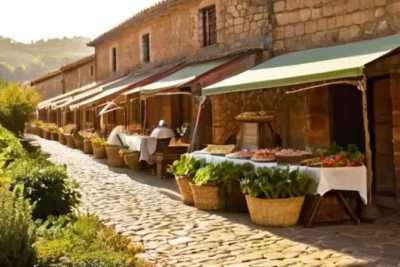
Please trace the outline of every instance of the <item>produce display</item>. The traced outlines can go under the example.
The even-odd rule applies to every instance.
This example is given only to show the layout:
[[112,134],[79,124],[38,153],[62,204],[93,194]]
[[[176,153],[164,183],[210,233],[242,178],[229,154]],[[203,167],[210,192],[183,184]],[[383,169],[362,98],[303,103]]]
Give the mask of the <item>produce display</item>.
[[298,157],[305,156],[310,156],[313,154],[310,152],[301,150],[287,149],[282,149],[276,153],[276,156],[283,157],[295,157],[300,156]]
[[243,150],[231,153],[226,155],[227,158],[240,159],[249,159],[253,157],[253,156],[256,152],[251,151],[246,149]]
[[275,161],[276,159],[276,154],[278,150],[274,149],[263,149],[256,151],[254,155],[251,158],[252,161],[258,161],[262,162]]
[[236,120],[251,121],[273,121],[275,120],[275,116],[268,113],[264,111],[259,111],[257,112],[246,112],[242,113],[235,117]]
[[352,167],[361,166],[363,165],[364,155],[359,151],[357,146],[355,145],[348,145],[348,150],[346,151],[341,151],[335,155],[329,155],[325,156],[325,155],[321,156],[320,159],[322,166],[322,167],[326,168],[337,167]]
[[236,145],[208,145],[203,151],[207,153],[212,154],[225,155],[230,153],[234,150],[235,146]]

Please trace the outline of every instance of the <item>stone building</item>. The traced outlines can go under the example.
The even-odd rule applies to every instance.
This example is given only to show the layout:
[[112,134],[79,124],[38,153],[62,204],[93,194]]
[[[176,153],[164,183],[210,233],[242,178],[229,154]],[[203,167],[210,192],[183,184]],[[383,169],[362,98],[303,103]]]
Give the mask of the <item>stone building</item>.
[[43,75],[39,77],[32,81],[31,82],[31,86],[42,96],[42,100],[46,100],[56,96],[64,93],[63,84],[63,75],[61,71],[59,70],[55,70],[57,71],[50,72]]

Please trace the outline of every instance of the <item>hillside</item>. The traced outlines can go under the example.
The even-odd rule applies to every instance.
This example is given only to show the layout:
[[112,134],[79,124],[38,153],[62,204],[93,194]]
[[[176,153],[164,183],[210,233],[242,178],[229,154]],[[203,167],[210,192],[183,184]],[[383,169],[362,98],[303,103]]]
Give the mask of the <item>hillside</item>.
[[91,39],[83,37],[63,38],[61,39],[57,38],[46,40],[47,41],[41,40],[29,44],[17,42],[9,38],[1,37],[0,35],[0,79],[2,78],[7,80],[22,81],[33,79],[49,71],[55,70],[66,64],[91,54],[94,50],[86,45]]

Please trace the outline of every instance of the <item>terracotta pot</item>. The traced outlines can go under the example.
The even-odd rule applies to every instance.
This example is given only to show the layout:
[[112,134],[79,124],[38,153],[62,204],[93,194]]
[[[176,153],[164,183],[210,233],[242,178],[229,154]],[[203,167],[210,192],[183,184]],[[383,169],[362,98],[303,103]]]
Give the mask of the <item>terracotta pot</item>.
[[49,140],[51,139],[50,132],[46,130],[43,130],[43,138]]
[[123,157],[120,156],[119,152],[121,148],[120,146],[112,145],[107,145],[106,148],[107,153],[108,165],[111,167],[123,167],[125,166],[125,162]]
[[73,149],[75,149],[76,148],[74,140],[72,135],[70,134],[66,134],[64,135],[65,137],[67,146]]
[[42,138],[43,138],[43,131],[42,129],[38,127],[34,127],[33,129],[32,127],[32,134],[36,135]]
[[76,149],[83,150],[83,144],[84,146],[83,141],[82,139],[81,139],[73,139],[75,144]]
[[130,169],[137,171],[140,169],[140,163],[139,161],[140,157],[140,153],[139,151],[135,151],[133,152],[125,153],[124,155],[124,159],[126,166]]
[[192,191],[189,180],[187,177],[183,176],[179,177],[175,177],[181,196],[183,203],[189,205],[194,205],[194,199]]
[[85,154],[93,154],[93,150],[92,143],[90,139],[84,139],[83,142],[83,150]]
[[65,145],[66,145],[66,139],[63,133],[59,133],[58,136],[58,140],[60,144]]
[[227,209],[230,211],[234,212],[247,213],[249,212],[246,201],[246,197],[243,194],[241,190],[239,182],[235,184],[234,183],[228,192],[227,191],[226,201]]
[[246,195],[246,199],[252,223],[260,225],[282,227],[287,227],[296,225],[298,221],[304,200],[304,197],[291,198],[283,199],[266,199],[254,198]]
[[58,133],[54,132],[52,132],[50,133],[51,137],[51,140],[56,141],[58,141]]
[[107,158],[107,153],[105,147],[101,146],[97,146],[92,143],[93,152],[94,158],[99,159],[103,159]]
[[190,185],[193,195],[195,207],[201,210],[216,210],[223,209],[224,207],[224,200],[219,191],[220,191],[218,186],[196,185],[190,183]]

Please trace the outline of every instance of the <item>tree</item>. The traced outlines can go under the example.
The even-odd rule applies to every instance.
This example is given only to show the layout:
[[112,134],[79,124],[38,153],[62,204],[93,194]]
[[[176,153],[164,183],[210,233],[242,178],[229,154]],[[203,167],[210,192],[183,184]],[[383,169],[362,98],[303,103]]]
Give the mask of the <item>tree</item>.
[[40,100],[40,96],[34,89],[30,88],[21,88],[19,84],[12,82],[0,81],[0,123],[6,128],[12,132],[17,135],[23,134],[25,127],[25,123],[28,122],[30,114],[33,112],[36,106]]

